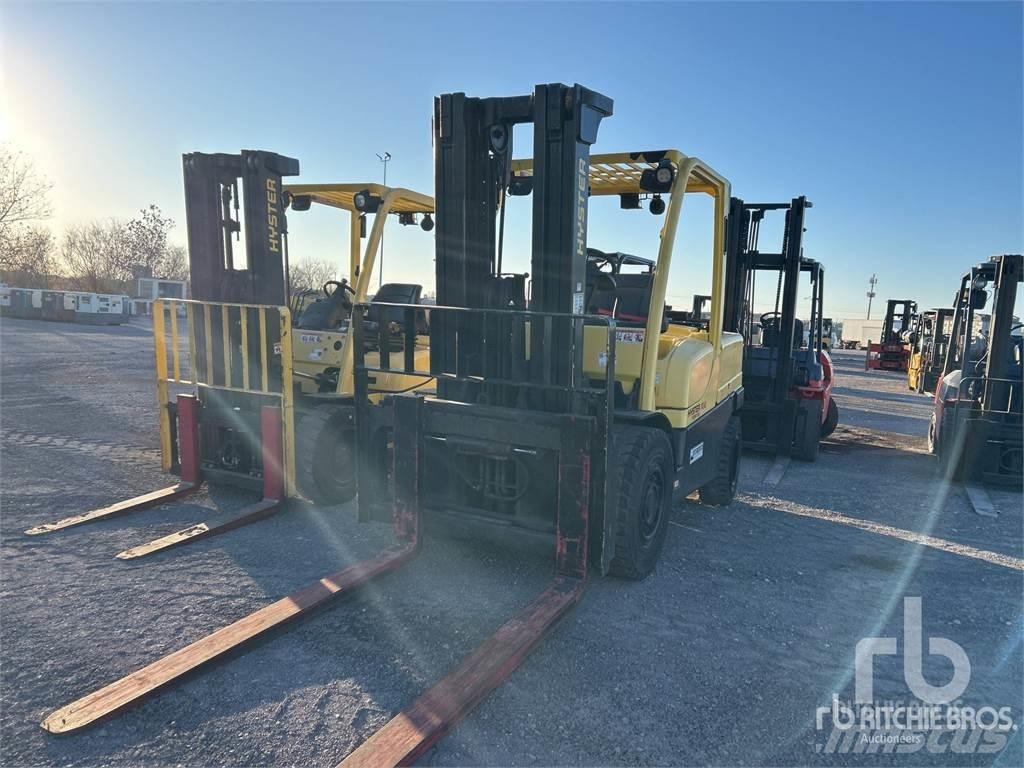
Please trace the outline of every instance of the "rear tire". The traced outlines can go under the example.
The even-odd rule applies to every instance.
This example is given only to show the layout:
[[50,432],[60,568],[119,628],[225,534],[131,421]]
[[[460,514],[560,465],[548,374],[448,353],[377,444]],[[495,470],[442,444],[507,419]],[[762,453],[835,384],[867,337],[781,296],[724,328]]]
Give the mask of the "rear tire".
[[712,480],[700,488],[698,492],[701,503],[716,506],[729,505],[734,499],[738,484],[739,466],[742,443],[741,424],[739,416],[735,414],[730,417],[723,434],[715,476]]
[[351,407],[346,405],[320,405],[305,415],[297,424],[295,441],[296,451],[296,478],[298,487],[303,496],[317,504],[334,505],[349,501],[356,496],[355,434]]
[[829,437],[834,431],[838,424],[838,408],[834,399],[830,397],[829,404],[825,419],[821,427],[821,438]]
[[810,401],[810,407],[804,410],[803,419],[797,418],[797,427],[799,431],[795,438],[794,455],[797,459],[808,462],[815,462],[818,456],[820,441],[822,437],[822,422],[821,417],[822,401]]
[[665,433],[659,428],[630,426],[615,428],[610,462],[614,466],[612,480],[612,498],[617,515],[615,553],[609,569],[612,574],[626,579],[640,580],[649,575],[655,566],[665,539],[671,506],[674,481],[674,459],[671,445]]

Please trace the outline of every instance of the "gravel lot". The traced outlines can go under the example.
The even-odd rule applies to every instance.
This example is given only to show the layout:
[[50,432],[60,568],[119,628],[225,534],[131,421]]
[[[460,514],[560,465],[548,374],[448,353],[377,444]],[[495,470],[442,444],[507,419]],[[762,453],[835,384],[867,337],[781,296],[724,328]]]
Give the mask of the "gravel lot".
[[[429,539],[418,560],[360,593],[96,727],[58,738],[37,726],[48,712],[367,554],[389,539],[388,526],[357,524],[351,506],[317,510],[298,504],[269,520],[132,564],[112,559],[117,551],[200,521],[226,517],[253,497],[219,490],[184,503],[41,537],[26,537],[25,528],[169,484],[159,467],[150,330],[145,324],[100,328],[6,319],[1,323],[2,590],[0,594],[0,761],[5,765],[334,765],[539,591],[550,574],[548,559],[450,540]],[[836,694],[852,700],[854,648],[861,638],[903,635],[902,597],[922,596],[924,635],[947,637],[964,647],[972,665],[964,705],[1010,707],[1016,724],[1023,716],[1021,495],[993,492],[999,518],[976,516],[961,489],[942,489],[924,445],[930,400],[907,391],[902,376],[863,370],[863,353],[837,353],[840,426],[814,466],[794,462],[776,487],[762,483],[771,461],[756,454],[745,455],[739,500],[726,510],[685,503],[676,508],[657,573],[642,583],[595,579],[581,604],[512,677],[424,759],[432,765],[479,765],[1023,765],[1020,732],[997,754],[827,754],[814,714]],[[875,661],[875,698],[905,700],[911,697],[898,656]],[[950,680],[950,664],[925,652],[924,675],[935,686]]]

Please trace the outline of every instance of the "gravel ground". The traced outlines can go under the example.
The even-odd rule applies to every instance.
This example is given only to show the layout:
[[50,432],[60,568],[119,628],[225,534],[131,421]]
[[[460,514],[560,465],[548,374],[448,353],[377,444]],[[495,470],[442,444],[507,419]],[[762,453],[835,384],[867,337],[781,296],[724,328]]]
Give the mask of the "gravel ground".
[[[264,522],[131,564],[112,559],[117,551],[201,520],[224,518],[253,497],[220,490],[180,504],[41,537],[25,537],[25,528],[168,484],[159,467],[150,332],[144,324],[98,328],[5,319],[0,325],[2,474],[0,630],[0,761],[5,765],[334,765],[544,587],[550,571],[548,559],[458,541],[430,538],[416,561],[357,595],[197,675],[110,721],[65,737],[50,736],[37,726],[48,712],[377,549],[389,536],[387,525],[359,525],[350,506],[317,510],[299,504]],[[941,488],[923,444],[931,404],[893,374],[863,371],[861,352],[836,354],[841,425],[814,466],[794,462],[776,487],[762,483],[771,461],[757,454],[745,456],[739,500],[724,510],[685,502],[676,508],[657,573],[640,584],[595,578],[582,602],[514,675],[423,760],[435,765],[1023,765],[1018,733],[997,753],[829,754],[814,714],[836,694],[851,700],[854,648],[864,636],[903,636],[902,597],[922,597],[924,635],[948,637],[966,649],[972,674],[961,700],[969,706],[1009,706],[1017,724],[1022,712],[1021,496],[992,493],[999,518],[974,515],[961,490]],[[875,698],[906,700],[910,697],[898,657],[879,657],[875,664]],[[925,653],[924,676],[937,686],[950,679],[950,664]]]

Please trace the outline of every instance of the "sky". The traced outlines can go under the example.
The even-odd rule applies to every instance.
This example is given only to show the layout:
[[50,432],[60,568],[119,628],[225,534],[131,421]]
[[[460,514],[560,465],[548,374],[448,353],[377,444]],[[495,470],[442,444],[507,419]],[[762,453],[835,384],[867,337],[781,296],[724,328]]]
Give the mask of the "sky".
[[[626,3],[518,4],[430,3],[62,5],[39,3],[0,5],[0,139],[26,152],[53,183],[54,229],[93,218],[127,218],[152,202],[178,222],[173,239],[184,244],[181,153],[266,149],[299,158],[302,182],[379,181],[383,170],[376,153],[391,152],[388,183],[432,191],[431,110],[434,95],[457,90],[475,96],[524,95],[538,82],[578,82],[614,98],[614,115],[603,123],[594,152],[673,148],[700,157],[731,181],[733,194],[758,203],[806,195],[815,205],[808,213],[805,254],[826,266],[826,315],[863,318],[870,275],[878,274],[876,307],[887,298],[914,298],[923,306],[947,305],[965,269],[995,253],[1024,251],[1024,81],[1022,3]],[[697,200],[686,204],[669,286],[669,301],[682,305],[709,287],[711,206]],[[654,255],[660,218],[594,203],[589,243],[601,249]],[[347,271],[347,219],[335,211],[290,215],[292,257],[336,260]],[[432,235],[391,225],[385,239],[384,280],[433,283]],[[509,259],[513,267],[526,268],[528,220],[510,210]]]

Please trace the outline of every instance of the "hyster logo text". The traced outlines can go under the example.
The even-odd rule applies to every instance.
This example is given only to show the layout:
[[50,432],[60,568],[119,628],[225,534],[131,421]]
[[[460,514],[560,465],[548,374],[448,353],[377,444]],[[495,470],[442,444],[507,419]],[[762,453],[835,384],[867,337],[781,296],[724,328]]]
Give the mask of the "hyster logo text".
[[271,252],[280,252],[279,218],[277,209],[278,201],[277,183],[275,179],[268,178],[266,184],[266,193],[268,213],[267,221],[268,227],[268,245]]
[[577,217],[577,233],[576,237],[577,257],[586,258],[586,217],[588,174],[588,161],[581,157],[578,162]]

